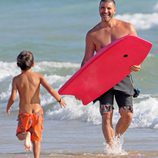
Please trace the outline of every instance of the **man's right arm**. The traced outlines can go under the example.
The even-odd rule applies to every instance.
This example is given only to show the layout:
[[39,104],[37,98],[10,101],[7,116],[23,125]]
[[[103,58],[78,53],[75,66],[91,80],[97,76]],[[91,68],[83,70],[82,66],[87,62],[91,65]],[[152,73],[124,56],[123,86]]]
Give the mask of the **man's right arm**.
[[81,67],[92,57],[94,56],[95,48],[92,37],[91,36],[90,32],[88,32],[86,36],[85,45],[85,54],[81,64]]

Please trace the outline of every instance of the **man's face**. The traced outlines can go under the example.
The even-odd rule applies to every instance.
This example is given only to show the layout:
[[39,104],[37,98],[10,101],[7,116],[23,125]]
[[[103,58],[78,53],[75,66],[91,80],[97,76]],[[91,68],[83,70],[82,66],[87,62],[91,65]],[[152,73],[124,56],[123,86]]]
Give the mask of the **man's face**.
[[112,19],[116,11],[116,8],[114,4],[112,3],[114,2],[102,2],[100,3],[99,12],[102,19],[102,21],[108,22],[109,21]]

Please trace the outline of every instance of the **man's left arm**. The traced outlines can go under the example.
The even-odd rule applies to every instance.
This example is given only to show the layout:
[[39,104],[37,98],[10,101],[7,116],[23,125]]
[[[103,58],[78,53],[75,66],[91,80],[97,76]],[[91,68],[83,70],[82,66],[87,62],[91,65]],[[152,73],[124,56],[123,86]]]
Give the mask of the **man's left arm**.
[[[140,71],[141,69],[141,65],[134,65],[132,66],[131,67],[131,71],[136,72]],[[137,34],[136,30],[132,24],[130,24],[130,35],[137,36]]]

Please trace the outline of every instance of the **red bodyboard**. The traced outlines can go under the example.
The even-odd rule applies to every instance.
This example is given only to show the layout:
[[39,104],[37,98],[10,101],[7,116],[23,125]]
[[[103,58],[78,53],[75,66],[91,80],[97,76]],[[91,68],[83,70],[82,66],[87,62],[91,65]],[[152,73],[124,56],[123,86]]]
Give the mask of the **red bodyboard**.
[[115,41],[99,51],[95,56],[94,56],[81,68],[59,89],[59,94],[64,95],[73,95],[77,97],[78,99],[82,100],[83,104],[86,105],[100,96],[111,88],[118,83],[123,79],[129,74],[131,73],[130,67],[133,65],[138,65],[142,63],[147,56],[152,47],[151,43],[145,40],[135,36],[128,35],[120,39]]

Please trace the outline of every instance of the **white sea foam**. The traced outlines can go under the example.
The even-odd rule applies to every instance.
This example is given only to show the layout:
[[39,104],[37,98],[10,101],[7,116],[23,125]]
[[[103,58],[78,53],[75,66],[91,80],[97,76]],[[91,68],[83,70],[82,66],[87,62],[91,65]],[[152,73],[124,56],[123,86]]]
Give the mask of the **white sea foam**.
[[37,71],[38,70],[39,71],[51,68],[79,68],[80,64],[67,62],[53,62],[41,61],[43,62],[38,62],[35,67]]
[[[61,107],[56,107],[47,112],[47,116],[52,119],[66,120],[77,120],[86,122],[90,122],[93,124],[101,124],[101,117],[99,111],[99,104],[97,103],[94,104],[90,103],[89,105],[85,106],[84,107],[80,101],[76,101],[74,97],[69,97],[68,95],[65,99],[67,103],[67,108],[63,109],[59,108]],[[141,99],[143,100],[138,103],[135,103],[134,108],[134,116],[133,121],[130,127],[132,128],[137,127],[157,128],[158,128],[158,107],[157,109],[158,103],[158,99],[150,97],[147,97],[145,96],[146,99]],[[113,124],[114,123],[115,125],[119,117],[119,114],[117,108],[114,112]]]
[[[50,69],[54,69],[59,68],[59,71],[63,69],[61,68],[73,69],[77,69],[79,68],[79,64],[75,63],[61,62],[49,62],[43,61],[45,62],[37,62],[34,68],[33,68],[34,70],[39,72],[42,71],[47,71],[45,72],[52,70]],[[19,72],[20,74],[20,69],[17,67],[16,62],[4,62],[0,61],[0,68],[1,66],[0,73],[0,81],[6,80],[4,79],[7,77],[12,77],[18,74]],[[59,79],[59,77],[58,76],[54,74],[54,78]]]
[[17,68],[16,63],[12,62],[11,63],[5,62],[0,61],[0,81],[1,81],[8,77],[11,77],[17,74],[19,71]]
[[151,29],[152,27],[156,27],[158,25],[158,21],[155,19],[158,19],[158,14],[156,11],[155,13],[147,14],[140,13],[130,14],[117,15],[116,17],[119,19],[120,19],[131,22],[136,28],[136,29],[141,30]]
[[[45,93],[42,89],[42,95],[41,99],[42,106],[46,106],[50,104],[54,104],[57,106],[52,106],[52,108],[47,108],[46,115],[46,117],[49,117],[50,119],[61,120],[76,120],[85,122],[89,122],[93,124],[101,124],[101,118],[99,110],[99,103],[97,102],[94,104],[90,103],[89,105],[85,106],[82,105],[82,102],[76,100],[74,97],[70,96],[64,96],[64,100],[65,99],[67,104],[67,108],[62,109],[56,102],[55,104],[55,99],[52,97],[47,93]],[[151,94],[145,95],[141,94],[138,101],[134,104],[134,116],[133,121],[130,127],[132,128],[137,127],[141,127],[158,128],[158,101],[157,96],[152,97]],[[44,74],[49,83],[57,90],[71,77],[71,75],[74,71],[74,66],[76,70],[77,69],[79,68],[79,64],[67,63],[61,63],[51,62],[38,62],[35,67],[35,71],[44,71]],[[0,81],[2,85],[1,84],[0,94],[0,98],[2,102],[5,102],[8,98],[10,94],[11,82],[10,82],[12,77],[18,74],[20,71],[16,66],[15,62],[8,63],[4,62],[0,62],[1,69],[0,70]],[[50,73],[46,73],[50,71],[51,68],[56,69],[62,74],[64,65],[68,68],[69,74],[68,76],[66,72],[64,75]],[[114,113],[113,122],[115,125],[119,117],[119,114],[117,109],[115,109]]]
[[[70,63],[64,62],[66,63],[60,62],[37,62],[34,68],[33,69],[38,72],[43,72],[44,70],[44,75],[48,81],[56,90],[66,81],[71,77],[71,75],[56,75],[58,74],[48,73],[48,74],[46,73],[52,70],[52,69],[54,70],[59,69],[56,71],[62,74],[62,68],[68,69],[69,70],[69,74],[71,74],[74,70],[73,69],[77,69],[79,68],[79,64],[74,63]],[[9,97],[11,89],[11,82],[12,78],[20,73],[20,69],[17,67],[16,62],[6,62],[0,61],[0,68],[1,66],[0,73],[0,79],[1,85],[0,94],[0,98],[2,101],[7,99]],[[42,101],[45,103],[50,103],[52,100],[48,102],[49,99],[44,98],[48,101]],[[47,98],[51,96],[50,95],[46,95]],[[45,95],[44,93],[43,95]]]
[[158,3],[156,3],[154,7],[154,10],[157,11],[158,11]]
[[1,101],[4,100],[8,99],[11,92],[11,84],[10,82],[8,89],[6,91],[2,91],[0,94],[0,99]]
[[86,122],[92,122],[94,124],[100,124],[101,122],[101,118],[99,112],[98,105],[94,104],[96,105],[89,104],[88,106],[83,106],[81,102],[77,100],[73,97],[66,97],[64,98],[67,104],[67,107],[63,109],[60,109],[62,108],[56,106],[52,111],[48,111],[47,113],[48,117],[52,119],[67,120],[78,120]]
[[145,99],[139,103],[136,104],[134,108],[134,117],[132,125],[132,127],[143,127],[158,128],[158,99],[156,98],[149,97]]
[[52,75],[44,75],[48,82],[50,84],[55,88],[60,88],[64,82],[65,82],[72,76],[68,75],[66,76]]

